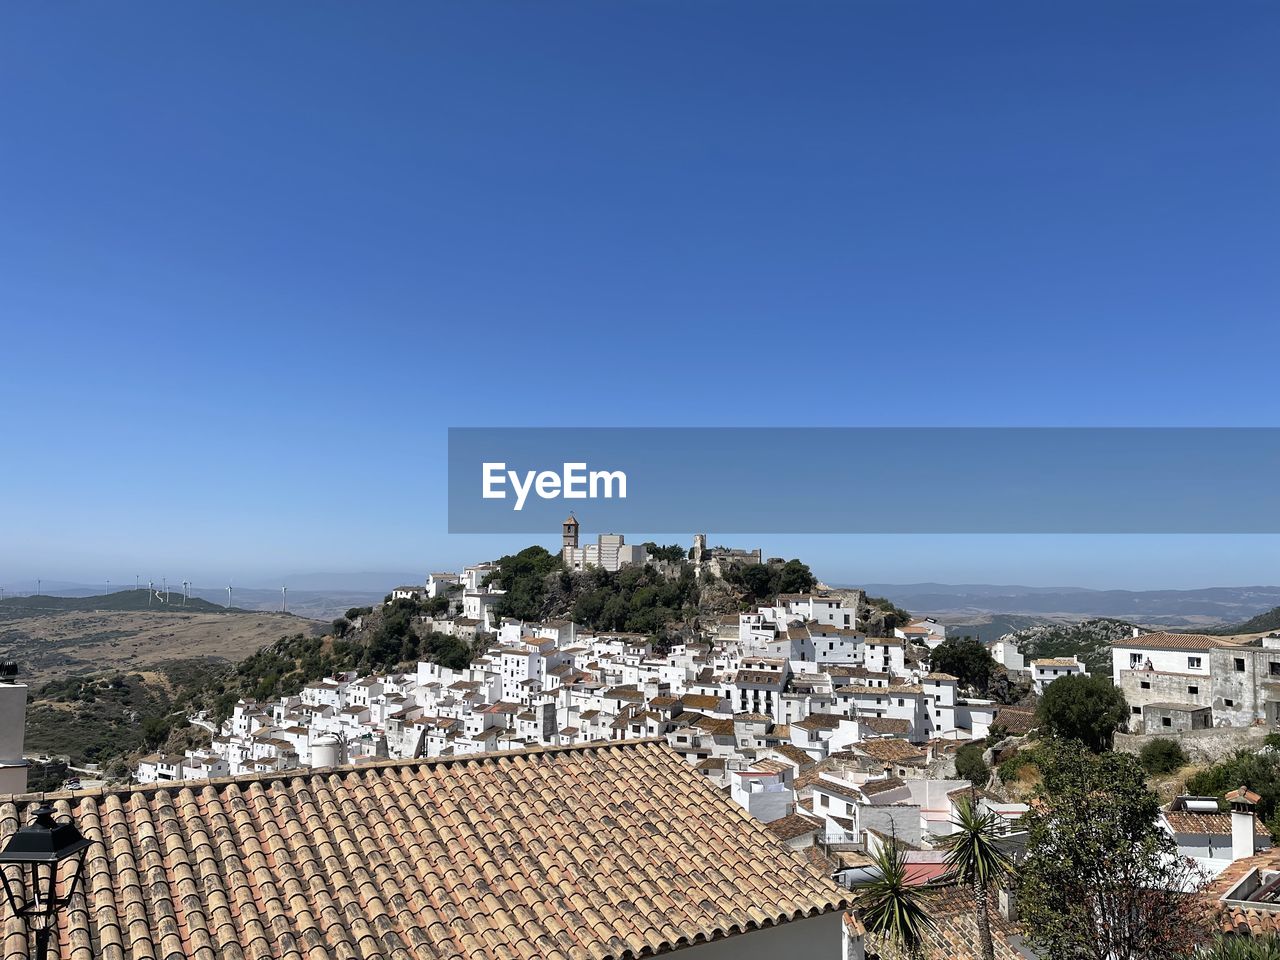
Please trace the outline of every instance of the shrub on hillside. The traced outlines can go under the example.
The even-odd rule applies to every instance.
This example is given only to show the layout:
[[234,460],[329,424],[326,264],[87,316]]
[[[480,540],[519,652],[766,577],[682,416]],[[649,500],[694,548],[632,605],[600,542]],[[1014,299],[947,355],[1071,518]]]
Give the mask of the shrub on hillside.
[[971,743],[961,747],[957,752],[955,763],[958,777],[968,780],[976,786],[986,786],[991,772],[983,758],[983,746],[978,743]]
[[1188,761],[1187,755],[1178,742],[1168,738],[1159,738],[1144,745],[1140,752],[1140,760],[1145,771],[1150,775],[1162,775],[1170,773],[1185,765]]

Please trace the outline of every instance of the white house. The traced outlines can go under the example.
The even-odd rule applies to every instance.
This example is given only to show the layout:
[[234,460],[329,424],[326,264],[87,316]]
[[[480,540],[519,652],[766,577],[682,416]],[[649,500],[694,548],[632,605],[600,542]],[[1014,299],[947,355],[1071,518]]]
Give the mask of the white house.
[[1065,676],[1088,676],[1083,663],[1075,656],[1067,658],[1050,658],[1038,659],[1031,661],[1031,665],[1034,689],[1037,694],[1043,694],[1046,687],[1055,680]]

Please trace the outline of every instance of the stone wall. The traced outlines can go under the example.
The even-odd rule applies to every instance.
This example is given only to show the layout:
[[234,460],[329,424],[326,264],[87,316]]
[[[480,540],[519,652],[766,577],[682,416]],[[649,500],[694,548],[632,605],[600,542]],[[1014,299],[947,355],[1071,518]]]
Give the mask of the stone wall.
[[1236,750],[1243,748],[1254,750],[1260,748],[1266,735],[1271,731],[1263,726],[1216,728],[1161,735],[1147,735],[1116,733],[1113,746],[1115,750],[1137,755],[1146,743],[1161,738],[1176,740],[1187,753],[1193,762],[1204,764],[1217,762]]

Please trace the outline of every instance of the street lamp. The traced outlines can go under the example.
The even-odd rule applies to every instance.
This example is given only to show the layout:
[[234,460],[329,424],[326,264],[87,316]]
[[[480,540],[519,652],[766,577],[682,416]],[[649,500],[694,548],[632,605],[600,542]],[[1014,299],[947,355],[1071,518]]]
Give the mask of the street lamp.
[[[0,853],[0,875],[3,879],[5,897],[13,914],[21,919],[36,936],[36,960],[46,960],[51,932],[56,927],[57,913],[68,905],[83,880],[85,854],[91,844],[70,821],[62,823],[54,821],[54,808],[46,804],[36,808],[34,822],[17,830]],[[17,879],[10,876],[9,865],[19,867]],[[59,886],[66,888],[65,895],[58,897]]]

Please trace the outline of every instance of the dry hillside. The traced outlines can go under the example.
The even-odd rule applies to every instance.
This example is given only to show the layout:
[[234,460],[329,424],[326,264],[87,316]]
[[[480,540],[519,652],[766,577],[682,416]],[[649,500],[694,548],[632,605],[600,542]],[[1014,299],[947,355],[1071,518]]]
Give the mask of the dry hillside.
[[137,672],[164,661],[207,657],[234,663],[286,634],[308,630],[314,623],[291,615],[256,612],[245,613],[78,611],[53,613],[0,622],[0,661],[17,660],[22,680],[36,688],[52,680],[95,673]]

